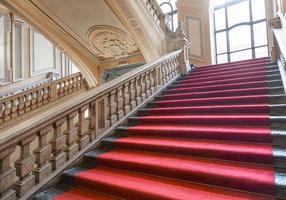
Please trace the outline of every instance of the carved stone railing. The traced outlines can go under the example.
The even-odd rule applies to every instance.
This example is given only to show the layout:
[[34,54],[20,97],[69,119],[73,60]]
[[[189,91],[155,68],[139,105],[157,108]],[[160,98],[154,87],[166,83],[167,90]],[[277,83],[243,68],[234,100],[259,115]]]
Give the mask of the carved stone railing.
[[0,98],[0,125],[23,114],[36,109],[50,102],[54,101],[74,92],[82,88],[86,87],[86,83],[84,78],[81,73],[75,73],[75,74],[53,81],[47,83],[28,90],[23,91],[8,97]]
[[268,21],[268,22],[272,29],[273,37],[274,38],[273,45],[271,51],[271,57],[272,61],[278,63],[278,64],[280,71],[282,80],[284,87],[285,93],[286,91],[286,45],[286,40],[285,36],[286,32],[286,28],[282,26],[281,18],[280,17],[276,17]]
[[[85,152],[91,148],[105,135],[120,123],[133,113],[165,85],[176,78],[180,73],[180,57],[183,50],[178,50],[162,57],[150,64],[147,64],[125,74],[120,77],[113,80],[108,83],[75,96],[56,106],[36,116],[34,116],[1,132],[0,137],[0,199],[27,199],[50,181],[61,173],[64,169],[72,164]],[[56,96],[59,97],[63,94],[67,94],[74,87],[60,87]],[[61,81],[56,85],[61,86],[69,81]]]
[[161,28],[165,33],[166,31],[167,26],[166,23],[165,16],[161,9],[156,0],[142,0],[145,2],[146,8],[151,14],[156,22]]

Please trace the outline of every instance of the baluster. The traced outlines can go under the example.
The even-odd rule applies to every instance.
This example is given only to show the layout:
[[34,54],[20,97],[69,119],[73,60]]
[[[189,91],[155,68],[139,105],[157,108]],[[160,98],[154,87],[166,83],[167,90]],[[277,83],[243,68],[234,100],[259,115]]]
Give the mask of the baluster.
[[97,127],[96,126],[96,119],[97,121],[96,114],[97,110],[96,109],[96,101],[92,101],[89,105],[89,130],[88,134],[89,136],[89,142],[92,142],[93,139],[96,139],[96,133],[95,135]]
[[35,185],[35,177],[32,173],[35,161],[34,157],[30,152],[30,146],[31,142],[35,139],[36,134],[33,134],[28,137],[23,139],[18,145],[19,145],[21,149],[20,152],[20,159],[15,162],[16,172],[16,174],[19,178],[14,187],[16,191],[17,196],[22,196],[30,189]]
[[109,114],[108,99],[108,94],[106,94],[96,99],[96,111],[97,109],[96,116],[96,128],[97,126],[98,130],[96,130],[96,134],[102,129],[104,129],[110,127],[110,121],[108,119]]
[[4,121],[7,121],[11,119],[11,113],[12,105],[11,101],[6,101],[5,104],[4,117]]
[[124,85],[124,89],[123,93],[124,91],[123,100],[124,101],[123,104],[124,114],[126,115],[130,112],[131,108],[131,107],[130,103],[131,105],[130,96],[131,96],[130,91],[131,91],[130,88],[130,82],[126,82]]
[[82,149],[89,144],[89,136],[87,135],[89,131],[89,122],[88,118],[85,117],[85,113],[88,109],[89,105],[84,105],[86,106],[82,106],[78,111],[78,122],[76,126],[78,127],[78,142],[80,151]]
[[166,80],[167,76],[166,65],[166,63],[163,63],[161,70],[162,70],[162,81],[164,86],[167,82],[167,78]]
[[116,114],[117,106],[117,102],[115,101],[116,99],[116,89],[113,89],[113,90],[109,92],[108,99],[108,105],[107,105],[109,108],[109,114],[108,119],[110,122],[110,126],[112,126],[117,120],[117,112]]
[[152,93],[151,90],[151,71],[148,71],[146,74],[146,94],[148,98]]
[[18,115],[19,115],[23,114],[25,111],[25,96],[21,96],[17,99],[19,100],[18,111],[17,109]]
[[15,151],[16,145],[12,144],[6,144],[8,145],[3,145],[0,150],[0,199],[3,200],[12,200],[16,199],[16,194],[15,190],[12,189],[12,186],[16,183],[17,179],[16,174],[16,170],[15,168],[10,166],[10,158],[11,154]]
[[17,113],[18,109],[19,102],[18,98],[14,98],[12,99],[11,100],[11,112],[10,116],[11,114],[11,119],[12,119],[17,116],[18,112]]
[[52,171],[52,166],[50,162],[49,163],[49,159],[51,155],[51,146],[49,142],[49,134],[51,133],[52,129],[52,125],[49,125],[37,132],[38,140],[38,149],[37,147],[34,151],[35,157],[35,164],[37,165],[35,169],[33,171],[33,175],[34,173],[36,179],[36,183],[38,183],[40,182],[49,175]]
[[136,104],[136,80],[134,79],[133,78],[130,82],[130,100],[131,110],[133,110],[136,106],[137,102]]
[[124,99],[123,98],[123,85],[119,85],[121,86],[117,87],[117,91],[116,94],[117,92],[116,98],[117,96],[116,102],[117,100],[117,109],[116,113],[117,111],[118,120],[119,120],[124,116],[123,103]]
[[44,87],[43,90],[43,104],[45,104],[49,102],[48,92],[49,93],[48,87]]
[[29,93],[25,95],[25,112],[27,112],[31,110],[32,99],[32,95],[33,94]]
[[156,81],[156,71],[157,70],[153,69],[151,71],[150,81],[151,89],[151,94],[154,94],[156,90],[155,79]]
[[135,86],[136,94],[136,99],[135,97],[136,101],[136,105],[138,105],[142,102],[141,99],[142,101],[141,96],[141,77],[136,77],[135,85],[136,87]]
[[78,89],[78,85],[77,87],[78,82],[78,78],[77,77],[73,77],[72,80],[73,83],[72,84],[73,91],[77,91]]
[[32,97],[31,102],[31,108],[32,110],[36,108],[37,108],[37,91],[32,91],[31,96]]
[[68,160],[72,158],[75,153],[77,153],[79,148],[78,145],[77,141],[78,139],[78,129],[76,125],[75,124],[75,117],[77,116],[78,112],[79,111],[75,111],[67,115],[67,128],[65,132],[64,133],[66,136],[66,146],[64,151],[66,152],[67,158]]
[[40,107],[43,103],[43,97],[42,88],[41,88],[36,91],[37,97],[37,107]]
[[67,136],[63,135],[63,125],[65,121],[65,118],[62,118],[53,123],[53,137],[50,142],[52,147],[52,155],[50,159],[50,161],[52,164],[52,169],[55,170],[60,166],[66,161],[66,156],[64,152],[66,137]]
[[145,100],[147,95],[146,92],[146,76],[145,72],[142,76],[141,74],[141,98],[143,102]]
[[154,75],[155,79],[155,89],[157,90],[161,87],[163,79],[162,76],[162,69],[163,65],[161,65],[157,67],[155,73],[155,77]]
[[68,78],[68,92],[70,95],[73,91],[73,82],[71,77],[69,80]]
[[5,107],[3,103],[1,101],[0,106],[0,124],[4,122],[4,112],[3,111]]

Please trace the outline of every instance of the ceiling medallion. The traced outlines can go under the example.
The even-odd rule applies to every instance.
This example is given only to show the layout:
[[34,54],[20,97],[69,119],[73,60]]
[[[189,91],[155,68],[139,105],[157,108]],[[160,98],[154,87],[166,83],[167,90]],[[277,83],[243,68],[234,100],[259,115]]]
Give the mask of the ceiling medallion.
[[101,59],[109,59],[116,58],[129,55],[135,53],[139,51],[138,47],[132,38],[128,36],[125,32],[119,29],[109,26],[93,26],[88,32],[88,38],[90,43],[95,50],[97,56]]

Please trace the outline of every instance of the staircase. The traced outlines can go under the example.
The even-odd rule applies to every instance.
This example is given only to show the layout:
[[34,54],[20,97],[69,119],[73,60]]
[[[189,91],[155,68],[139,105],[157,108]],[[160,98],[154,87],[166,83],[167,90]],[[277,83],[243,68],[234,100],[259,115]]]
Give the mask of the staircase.
[[139,110],[136,116],[130,117],[126,126],[117,127],[114,134],[102,140],[100,147],[84,155],[84,161],[80,166],[69,169],[63,173],[59,184],[37,195],[35,199],[52,199],[56,200],[77,199],[83,200],[92,199],[108,200],[119,199],[190,200],[220,200],[224,199],[239,200],[245,199],[258,200],[285,199],[286,174],[285,173],[286,160],[285,145],[286,99],[278,67],[267,58],[257,59],[203,67],[195,70],[189,74],[178,79],[144,108]]

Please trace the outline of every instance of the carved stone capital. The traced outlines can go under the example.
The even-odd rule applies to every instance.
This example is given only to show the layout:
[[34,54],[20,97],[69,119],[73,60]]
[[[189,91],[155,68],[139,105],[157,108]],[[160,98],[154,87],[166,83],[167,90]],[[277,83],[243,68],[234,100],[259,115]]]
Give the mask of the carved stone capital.
[[277,29],[282,27],[281,21],[280,17],[278,17],[268,20],[268,23],[272,28]]

